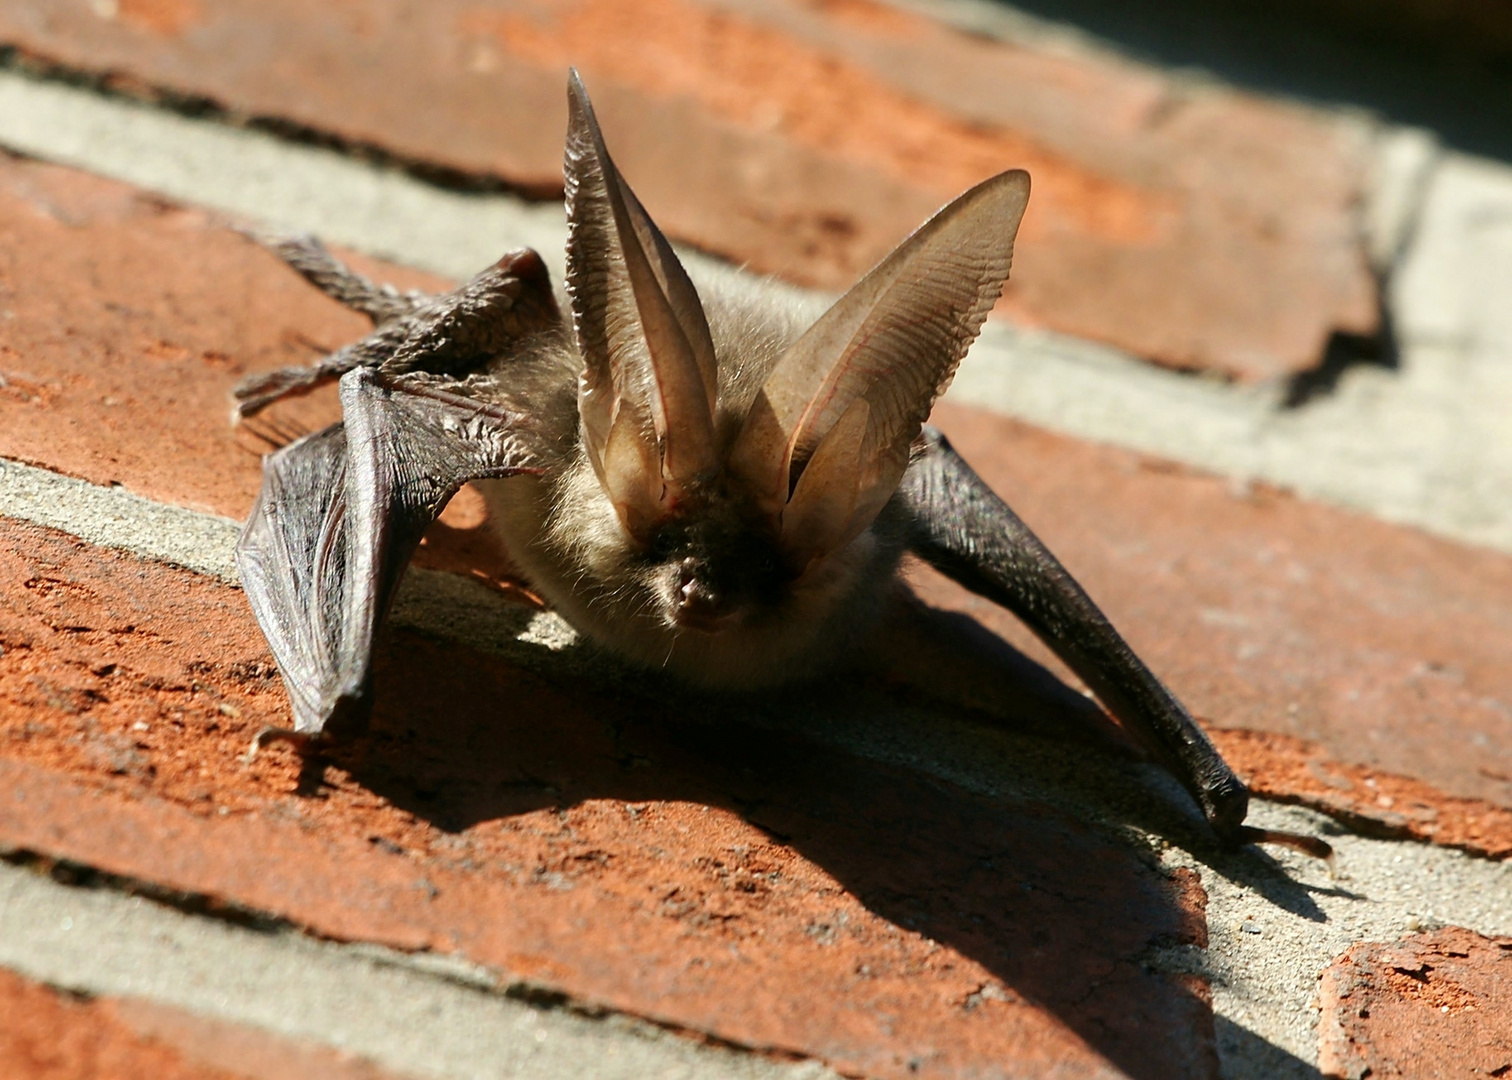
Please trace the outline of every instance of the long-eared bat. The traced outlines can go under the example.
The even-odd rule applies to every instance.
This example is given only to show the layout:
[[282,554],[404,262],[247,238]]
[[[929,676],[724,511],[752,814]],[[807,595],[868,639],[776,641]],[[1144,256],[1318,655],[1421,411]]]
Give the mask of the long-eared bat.
[[782,306],[692,280],[609,156],[584,87],[572,73],[565,163],[567,219],[566,319],[538,255],[515,252],[445,295],[403,294],[348,271],[312,239],[274,241],[274,249],[322,290],[373,318],[376,330],[311,367],[255,376],[237,390],[241,415],[338,377],[344,420],[267,456],[264,483],[236,551],[245,589],[289,689],[295,733],[313,737],[367,709],[375,637],[422,533],[461,484],[479,480],[502,540],[525,578],[577,629],[619,655],[708,688],[756,688],[814,675],[856,650],[881,607],[900,559],[909,550],[963,585],[1012,611],[1049,645],[1194,797],[1219,837],[1229,843],[1286,838],[1244,825],[1249,794],[1177,698],[1154,676],[1052,554],[925,420],[1002,291],[1031,184],[1022,170],[987,178],[940,210],[808,327]]

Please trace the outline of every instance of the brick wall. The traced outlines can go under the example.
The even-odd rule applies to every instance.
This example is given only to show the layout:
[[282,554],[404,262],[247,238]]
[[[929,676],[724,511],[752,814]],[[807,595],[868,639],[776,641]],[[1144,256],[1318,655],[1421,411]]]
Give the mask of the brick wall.
[[[229,389],[247,373],[314,359],[364,327],[237,232],[215,196],[170,198],[90,170],[87,147],[68,165],[0,156],[0,842],[3,851],[0,1070],[17,1077],[379,1075],[1216,1076],[1273,1075],[1320,1060],[1309,995],[1329,960],[1322,1063],[1331,1070],[1415,1060],[1355,1007],[1347,971],[1408,972],[1368,983],[1429,1045],[1491,1073],[1512,1061],[1490,1035],[1507,1014],[1506,863],[1512,840],[1512,557],[1270,486],[1023,423],[985,392],[939,407],[935,421],[1059,554],[1262,796],[1261,818],[1332,835],[1351,880],[1289,853],[1218,852],[1180,791],[1135,757],[1050,656],[1005,614],[916,567],[907,576],[930,610],[900,608],[890,672],[756,701],[698,701],[606,667],[530,595],[488,536],[480,499],[466,490],[428,537],[380,655],[373,729],[314,758],[277,744],[248,759],[254,733],[287,720],[287,699],[227,559],[269,441],[328,422],[335,403],[317,394],[240,429],[227,423]],[[22,72],[199,113],[190,142],[239,122],[405,170],[424,184],[548,197],[559,182],[562,68],[581,65],[625,173],[677,240],[804,287],[841,288],[940,201],[999,167],[1029,166],[1036,189],[1000,326],[1096,341],[1174,373],[1164,385],[1263,395],[1318,366],[1333,335],[1375,336],[1383,303],[1358,208],[1372,199],[1377,130],[1358,118],[1202,84],[1101,51],[968,36],[914,10],[864,3],[410,4],[1,3],[0,36]],[[203,953],[248,980],[255,948],[309,949],[308,970],[357,989],[356,958],[381,955],[425,986],[374,998],[367,1025],[273,1006],[266,983],[234,1003],[101,972],[128,936],[105,927],[79,960],[37,928],[84,895],[148,898],[171,927],[222,923],[268,939],[175,947],[176,965]],[[407,995],[451,993],[461,971],[503,1041],[485,1054],[384,1031]],[[1345,946],[1457,919],[1471,929],[1403,944],[1419,967]],[[354,253],[364,271],[407,287],[441,288],[443,277]],[[1392,883],[1403,857],[1418,883]]]

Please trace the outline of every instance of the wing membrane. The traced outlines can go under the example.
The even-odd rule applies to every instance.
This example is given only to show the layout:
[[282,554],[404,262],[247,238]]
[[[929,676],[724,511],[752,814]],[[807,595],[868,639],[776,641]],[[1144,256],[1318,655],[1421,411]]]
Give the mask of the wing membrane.
[[358,367],[340,380],[344,422],[300,440],[265,458],[264,484],[237,546],[237,560],[248,599],[272,649],[289,693],[296,732],[315,736],[331,725],[362,722],[368,707],[373,648],[402,576],[425,530],[460,486],[471,480],[534,471],[523,414],[461,395],[456,381],[415,376],[388,376]]

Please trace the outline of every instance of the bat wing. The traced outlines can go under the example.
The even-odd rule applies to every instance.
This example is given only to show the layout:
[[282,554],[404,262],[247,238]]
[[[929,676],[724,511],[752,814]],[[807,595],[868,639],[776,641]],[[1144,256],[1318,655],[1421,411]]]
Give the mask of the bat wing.
[[425,530],[464,482],[534,472],[527,421],[521,413],[463,395],[460,381],[421,375],[397,376],[357,367],[342,377],[340,387],[344,421],[292,444],[265,458],[264,484],[237,546],[237,562],[248,599],[270,645],[290,695],[296,733],[316,736],[331,725],[362,722],[368,706],[374,642],[405,570]]
[[1221,838],[1243,840],[1262,838],[1262,832],[1244,827],[1249,793],[1183,705],[1146,666],[1065,568],[1011,509],[986,485],[937,430],[924,428],[924,450],[909,467],[899,493],[915,519],[911,549],[941,572],[1014,613],[1086,683],[1113,715],[1177,777],[1196,800]]

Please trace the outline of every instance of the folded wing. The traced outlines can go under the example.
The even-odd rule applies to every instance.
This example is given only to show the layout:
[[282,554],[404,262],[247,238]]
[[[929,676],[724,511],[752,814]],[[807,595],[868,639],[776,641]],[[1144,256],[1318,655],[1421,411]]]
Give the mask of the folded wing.
[[359,367],[340,379],[344,421],[296,442],[265,458],[264,484],[237,546],[237,561],[248,600],[274,654],[290,696],[295,732],[316,735],[331,725],[362,721],[368,708],[374,644],[404,572],[424,532],[455,492],[467,481],[534,471],[526,418],[517,412],[458,394],[456,382],[431,376],[388,376]]

